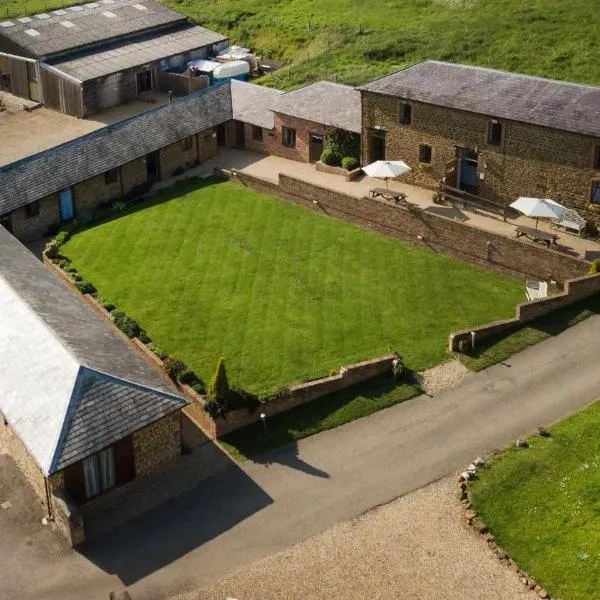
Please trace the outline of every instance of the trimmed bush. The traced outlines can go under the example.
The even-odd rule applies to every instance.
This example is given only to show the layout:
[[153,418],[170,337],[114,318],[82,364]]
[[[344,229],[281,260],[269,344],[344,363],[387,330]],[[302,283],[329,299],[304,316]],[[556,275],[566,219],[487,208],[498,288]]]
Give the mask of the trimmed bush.
[[206,392],[206,387],[204,383],[200,379],[196,382],[191,384],[192,389],[197,393],[203,396]]
[[96,288],[89,282],[84,280],[80,280],[76,282],[76,286],[79,291],[83,294],[93,294],[96,292]]
[[59,249],[60,247],[56,240],[52,240],[46,244],[44,249],[43,254],[50,259],[56,259],[59,255]]
[[329,149],[325,149],[321,155],[320,159],[322,163],[327,164],[325,165],[335,166],[340,164],[339,158],[333,151]]
[[600,273],[600,259],[594,259],[589,266],[588,271],[589,274],[593,274]]
[[351,171],[355,169],[359,166],[359,162],[357,158],[353,157],[345,157],[344,159],[343,157],[341,164],[344,169],[348,171]]
[[167,357],[164,361],[164,368],[167,374],[173,381],[177,381],[179,377],[183,372],[187,371],[187,367],[181,360],[171,357]]
[[216,370],[209,384],[207,392],[208,399],[218,403],[224,407],[230,394],[230,389],[226,372],[224,358],[220,358],[217,364]]
[[56,236],[54,241],[60,246],[67,242],[71,234],[67,231],[65,230],[61,230]]
[[165,360],[168,356],[168,354],[161,348],[152,342],[147,343],[147,348],[162,360]]
[[116,326],[124,333],[131,338],[136,337],[140,334],[141,329],[135,320],[129,316],[123,311],[118,310],[114,310],[112,313],[113,320]]

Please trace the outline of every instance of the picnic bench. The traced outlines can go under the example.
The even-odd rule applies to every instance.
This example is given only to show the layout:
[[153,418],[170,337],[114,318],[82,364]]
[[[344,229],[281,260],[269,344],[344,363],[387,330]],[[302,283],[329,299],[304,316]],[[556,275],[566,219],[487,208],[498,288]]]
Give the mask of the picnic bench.
[[372,198],[382,197],[392,201],[397,204],[399,201],[406,202],[407,197],[406,193],[402,192],[398,192],[393,190],[389,190],[385,188],[373,188],[369,190]]
[[546,244],[547,246],[556,245],[556,241],[559,236],[555,234],[528,227],[522,226],[518,226],[516,229],[516,238],[523,236],[527,237],[536,242],[541,242]]

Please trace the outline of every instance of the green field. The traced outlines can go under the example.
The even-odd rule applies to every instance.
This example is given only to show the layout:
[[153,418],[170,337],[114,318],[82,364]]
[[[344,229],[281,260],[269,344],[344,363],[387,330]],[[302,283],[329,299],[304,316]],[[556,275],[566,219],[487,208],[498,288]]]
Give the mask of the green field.
[[600,435],[600,403],[596,403],[580,413],[551,428],[551,437],[547,438],[536,436],[529,438],[530,448],[511,448],[479,473],[479,479],[472,483],[472,493],[475,509],[489,527],[501,547],[527,572],[554,597],[559,597],[565,600],[600,600]]
[[389,353],[390,346],[402,354],[409,368],[420,371],[446,358],[449,332],[514,314],[514,305],[524,297],[522,283],[383,236],[227,182],[187,182],[166,191],[141,208],[78,233],[61,249],[83,276],[97,287],[100,294],[134,317],[161,348],[183,360],[207,382],[220,355],[225,357],[232,384],[262,394],[279,386],[322,376],[342,365]]
[[[337,80],[352,84],[362,83],[424,59],[435,59],[480,65],[554,78],[600,84],[600,11],[595,0],[415,0],[366,3],[358,0],[337,0],[326,2],[305,0],[168,0],[166,4],[188,15],[195,21],[228,35],[233,43],[250,46],[257,54],[292,62],[292,69],[280,71],[268,83],[282,88],[299,85],[315,78]],[[0,18],[59,7],[64,3],[59,0],[0,0]]]

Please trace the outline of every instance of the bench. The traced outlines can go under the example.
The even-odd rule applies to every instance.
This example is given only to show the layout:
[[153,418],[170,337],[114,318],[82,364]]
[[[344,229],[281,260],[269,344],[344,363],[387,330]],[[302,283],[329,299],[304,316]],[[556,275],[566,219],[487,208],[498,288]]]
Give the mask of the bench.
[[556,241],[559,236],[555,234],[550,233],[536,229],[531,228],[522,226],[518,226],[516,229],[516,238],[523,236],[527,237],[536,242],[540,242],[544,243],[549,247],[552,245],[556,245]]
[[385,188],[373,188],[369,190],[372,198],[382,197],[397,203],[400,201],[406,202],[407,195],[403,192],[398,192],[393,190],[389,190]]

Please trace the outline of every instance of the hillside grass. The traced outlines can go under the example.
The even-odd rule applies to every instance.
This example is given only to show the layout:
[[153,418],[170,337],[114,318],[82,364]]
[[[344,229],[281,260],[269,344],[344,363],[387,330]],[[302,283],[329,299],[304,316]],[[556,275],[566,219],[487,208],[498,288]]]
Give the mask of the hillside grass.
[[[194,21],[228,35],[233,43],[250,47],[257,54],[286,61],[290,66],[263,80],[265,84],[282,88],[294,87],[316,79],[329,79],[355,85],[360,84],[425,59],[434,59],[485,66],[553,78],[600,85],[600,11],[595,1],[573,0],[567,3],[560,0],[413,0],[365,3],[358,0],[335,0],[328,2],[303,0],[165,0],[169,6],[187,15]],[[0,19],[30,14],[74,4],[71,0],[0,0]]]
[[387,354],[391,348],[401,353],[408,368],[419,371],[446,359],[449,332],[513,315],[515,305],[525,295],[520,282],[396,240],[256,192],[234,183],[212,180],[184,182],[116,218],[78,232],[61,248],[84,278],[92,282],[102,296],[130,314],[165,351],[183,360],[207,382],[220,356],[225,357],[231,384],[263,395],[281,386],[324,376],[343,365]]
[[529,448],[510,448],[479,472],[479,478],[471,484],[474,507],[493,533],[498,544],[527,572],[554,597],[559,597],[565,600],[600,600],[600,435],[600,403],[596,403],[583,411],[550,428],[551,438],[535,436],[528,438]]

